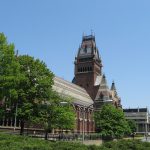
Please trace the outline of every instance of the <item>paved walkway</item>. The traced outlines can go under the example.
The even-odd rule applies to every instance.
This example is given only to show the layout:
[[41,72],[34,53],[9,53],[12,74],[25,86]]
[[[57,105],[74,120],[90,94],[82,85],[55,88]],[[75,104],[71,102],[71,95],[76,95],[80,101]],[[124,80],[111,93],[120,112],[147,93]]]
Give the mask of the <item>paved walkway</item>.
[[102,144],[102,140],[85,140],[83,143],[83,144],[88,145],[97,145],[98,146]]

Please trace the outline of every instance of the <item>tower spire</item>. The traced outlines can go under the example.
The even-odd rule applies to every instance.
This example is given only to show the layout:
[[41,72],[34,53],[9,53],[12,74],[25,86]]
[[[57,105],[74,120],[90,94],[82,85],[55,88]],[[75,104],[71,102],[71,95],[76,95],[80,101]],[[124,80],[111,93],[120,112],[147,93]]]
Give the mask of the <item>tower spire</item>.
[[75,84],[76,84],[86,89],[86,90],[94,101],[96,94],[98,88],[94,86],[98,86],[97,84],[98,80],[97,78],[102,75],[102,68],[101,59],[99,56],[98,48],[96,46],[95,38],[93,34],[93,32],[91,29],[91,35],[87,35],[83,34],[82,41],[79,49],[78,50],[77,56],[74,63],[75,65]]
[[111,90],[117,91],[116,90],[116,88],[114,80],[112,81]]
[[93,35],[93,29],[91,29],[91,35]]
[[111,90],[114,92],[114,96],[117,97],[117,92],[115,84],[115,82],[113,81],[111,86]]

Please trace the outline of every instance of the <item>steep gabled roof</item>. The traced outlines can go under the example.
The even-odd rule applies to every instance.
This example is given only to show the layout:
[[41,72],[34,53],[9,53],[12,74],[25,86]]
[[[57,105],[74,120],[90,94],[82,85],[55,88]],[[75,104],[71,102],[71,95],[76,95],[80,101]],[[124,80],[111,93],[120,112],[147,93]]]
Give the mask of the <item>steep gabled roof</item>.
[[102,75],[100,84],[99,89],[97,93],[95,101],[96,100],[100,100],[98,99],[105,100],[109,100],[110,98],[110,91],[108,87],[107,82],[105,75]]
[[73,98],[73,103],[80,105],[88,106],[93,104],[93,100],[90,97],[86,91],[86,90],[79,86],[65,80],[58,77],[56,77],[55,76],[54,81],[53,89],[60,94],[65,95],[63,96],[68,96]]
[[94,58],[96,61],[101,62],[101,57],[100,59],[98,48],[96,46],[95,37],[94,35],[90,35],[88,36],[84,36],[82,37],[82,41],[81,46],[79,46],[77,57],[80,58]]

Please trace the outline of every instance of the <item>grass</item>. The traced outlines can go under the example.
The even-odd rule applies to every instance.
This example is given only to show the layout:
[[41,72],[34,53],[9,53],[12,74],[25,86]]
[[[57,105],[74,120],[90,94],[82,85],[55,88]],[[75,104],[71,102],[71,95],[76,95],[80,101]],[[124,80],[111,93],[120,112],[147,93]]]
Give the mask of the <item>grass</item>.
[[141,140],[120,140],[111,142],[107,142],[103,144],[100,146],[93,145],[89,146],[84,145],[80,143],[74,142],[60,142],[62,141],[54,142],[46,141],[41,139],[37,139],[25,136],[15,135],[0,133],[0,150],[150,150],[150,143],[144,142],[139,141]]

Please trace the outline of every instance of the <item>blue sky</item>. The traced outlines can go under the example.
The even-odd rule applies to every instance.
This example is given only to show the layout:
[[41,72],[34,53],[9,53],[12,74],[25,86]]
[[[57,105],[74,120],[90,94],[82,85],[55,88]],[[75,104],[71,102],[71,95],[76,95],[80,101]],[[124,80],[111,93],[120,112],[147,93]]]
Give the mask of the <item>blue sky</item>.
[[73,0],[5,0],[0,0],[0,32],[4,32],[8,39],[8,41],[14,43],[17,50],[19,50],[19,54],[28,54],[44,61],[47,65],[56,75],[65,79],[71,81],[74,75],[74,59],[81,41],[83,33],[90,34],[92,29],[95,34],[96,41],[103,63],[103,71],[106,75],[109,86],[110,86],[113,79],[115,81],[118,93],[122,99],[122,104],[124,108],[133,107],[150,107],[150,54],[150,0]]

